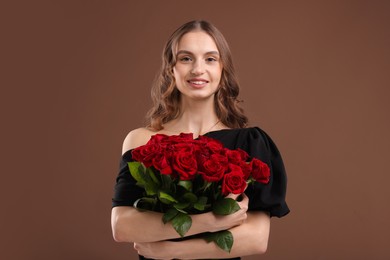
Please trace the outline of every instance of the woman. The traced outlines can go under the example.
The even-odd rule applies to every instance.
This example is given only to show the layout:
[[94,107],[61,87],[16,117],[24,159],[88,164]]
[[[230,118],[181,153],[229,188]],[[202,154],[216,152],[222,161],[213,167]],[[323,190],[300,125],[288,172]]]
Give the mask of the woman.
[[[257,127],[246,128],[247,119],[238,103],[239,86],[236,79],[230,52],[228,45],[222,34],[210,23],[203,21],[193,21],[183,25],[172,34],[163,51],[163,62],[160,75],[152,90],[154,105],[148,115],[150,124],[145,128],[135,129],[128,134],[123,143],[123,154],[113,200],[112,225],[114,239],[119,242],[133,242],[138,255],[153,259],[191,259],[218,258],[237,259],[241,256],[265,253],[267,247],[270,225],[270,217],[275,216],[281,217],[290,212],[285,202],[286,178],[282,160],[276,147],[267,134]],[[201,233],[228,230],[233,234],[234,243],[230,253],[225,252],[212,243],[206,243],[203,239],[191,238],[181,241],[171,241],[180,237],[170,225],[164,225],[162,221],[162,213],[135,210],[132,206],[135,201],[142,196],[143,189],[137,187],[128,171],[127,162],[132,160],[130,150],[145,144],[155,133],[174,135],[182,133],[193,133],[195,138],[201,134],[220,140],[227,148],[234,149],[240,148],[248,152],[250,156],[259,158],[271,167],[271,176],[269,185],[256,184],[247,188],[239,202],[240,210],[233,214],[221,217],[209,212],[192,216],[192,225],[186,236],[190,236]],[[228,195],[236,200],[238,196]]]

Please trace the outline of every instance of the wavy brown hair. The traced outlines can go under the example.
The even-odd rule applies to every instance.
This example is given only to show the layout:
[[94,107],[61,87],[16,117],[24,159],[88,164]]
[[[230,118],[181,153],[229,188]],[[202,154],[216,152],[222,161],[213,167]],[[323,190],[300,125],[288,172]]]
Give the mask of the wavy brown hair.
[[173,69],[176,63],[176,48],[183,35],[189,32],[199,30],[205,32],[213,38],[220,53],[220,58],[222,65],[222,74],[220,83],[214,99],[216,114],[222,123],[231,128],[242,128],[246,126],[248,120],[239,104],[238,96],[239,92],[239,84],[237,80],[230,50],[227,42],[221,32],[209,22],[200,20],[196,20],[184,24],[175,31],[168,40],[163,50],[162,57],[162,65],[152,88],[151,94],[154,105],[147,114],[148,127],[156,131],[163,129],[163,125],[173,119],[177,118],[180,114],[180,93],[176,87]]

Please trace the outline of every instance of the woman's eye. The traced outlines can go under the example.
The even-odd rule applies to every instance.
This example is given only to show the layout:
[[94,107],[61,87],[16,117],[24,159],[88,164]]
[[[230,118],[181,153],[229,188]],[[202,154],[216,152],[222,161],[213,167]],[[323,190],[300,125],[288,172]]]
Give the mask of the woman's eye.
[[210,57],[205,60],[208,62],[212,62],[217,61],[217,59],[213,57]]
[[190,57],[181,57],[179,60],[183,62],[188,62],[192,60]]

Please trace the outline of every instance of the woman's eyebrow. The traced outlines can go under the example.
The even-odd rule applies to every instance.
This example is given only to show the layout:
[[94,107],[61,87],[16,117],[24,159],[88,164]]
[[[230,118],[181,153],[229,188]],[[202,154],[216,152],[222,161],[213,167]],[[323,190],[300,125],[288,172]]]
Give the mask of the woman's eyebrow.
[[[189,54],[193,55],[193,53],[189,51],[185,50],[179,50],[176,55],[185,54]],[[217,51],[208,51],[210,52],[206,52],[205,55],[218,55],[219,57],[219,52]]]

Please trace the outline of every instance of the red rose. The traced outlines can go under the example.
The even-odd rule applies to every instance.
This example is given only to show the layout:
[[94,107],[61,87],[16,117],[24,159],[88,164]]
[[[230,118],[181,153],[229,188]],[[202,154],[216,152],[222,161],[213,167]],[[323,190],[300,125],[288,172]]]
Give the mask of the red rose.
[[185,142],[183,143],[179,143],[172,145],[172,149],[174,153],[181,151],[181,152],[185,151],[186,152],[191,152],[191,154],[194,150],[195,145],[193,143],[189,142]]
[[251,161],[252,169],[252,177],[258,182],[266,184],[269,182],[270,176],[270,169],[267,164],[256,158],[255,158]]
[[203,149],[207,149],[210,153],[222,153],[223,149],[224,149],[223,144],[219,141],[215,139],[204,136],[199,136],[198,143],[201,144]]
[[244,161],[241,161],[239,165],[241,168],[244,174],[244,179],[247,180],[248,180],[251,174],[252,170],[252,164]]
[[225,149],[225,153],[229,160],[229,162],[238,165],[240,165],[242,161],[246,161],[248,157],[248,154],[244,151],[240,149],[235,150]]
[[206,161],[210,159],[213,154],[219,154],[223,155],[224,149],[222,143],[214,139],[206,137],[207,136],[199,136],[199,139],[195,140],[198,141],[195,143],[194,152],[196,154],[197,162],[198,160],[198,165],[202,165],[203,166]]
[[236,150],[241,154],[241,158],[243,161],[247,161],[249,157],[248,153],[245,151],[239,148]]
[[174,135],[170,136],[169,137],[167,140],[170,144],[187,143],[192,142],[194,141],[192,133],[182,133],[178,135]]
[[246,188],[247,184],[244,178],[244,174],[242,171],[241,167],[238,166],[233,164],[229,164],[229,171],[228,173],[224,175],[222,186],[222,194],[226,196],[230,193],[236,194],[240,194],[244,192]]
[[170,137],[164,134],[156,134],[152,136],[150,140],[149,140],[147,144],[160,144],[166,141],[166,140]]
[[148,167],[152,166],[152,161],[155,156],[160,153],[160,146],[157,144],[147,144],[137,148],[132,151],[132,156],[134,160],[141,162],[146,166],[144,167]]
[[183,149],[184,150],[175,151],[172,162],[173,166],[173,168],[179,175],[181,180],[189,180],[193,179],[193,178],[197,172],[197,162],[192,152],[187,151]]
[[155,156],[152,161],[153,162],[153,166],[162,174],[168,175],[172,174],[172,169],[168,159],[169,157],[169,156],[167,157],[164,153],[163,155],[162,153]]
[[211,159],[206,160],[200,167],[201,169],[199,172],[207,182],[215,182],[220,181],[223,177],[224,174],[227,169],[227,159],[226,157],[219,154],[212,154],[210,158]]

